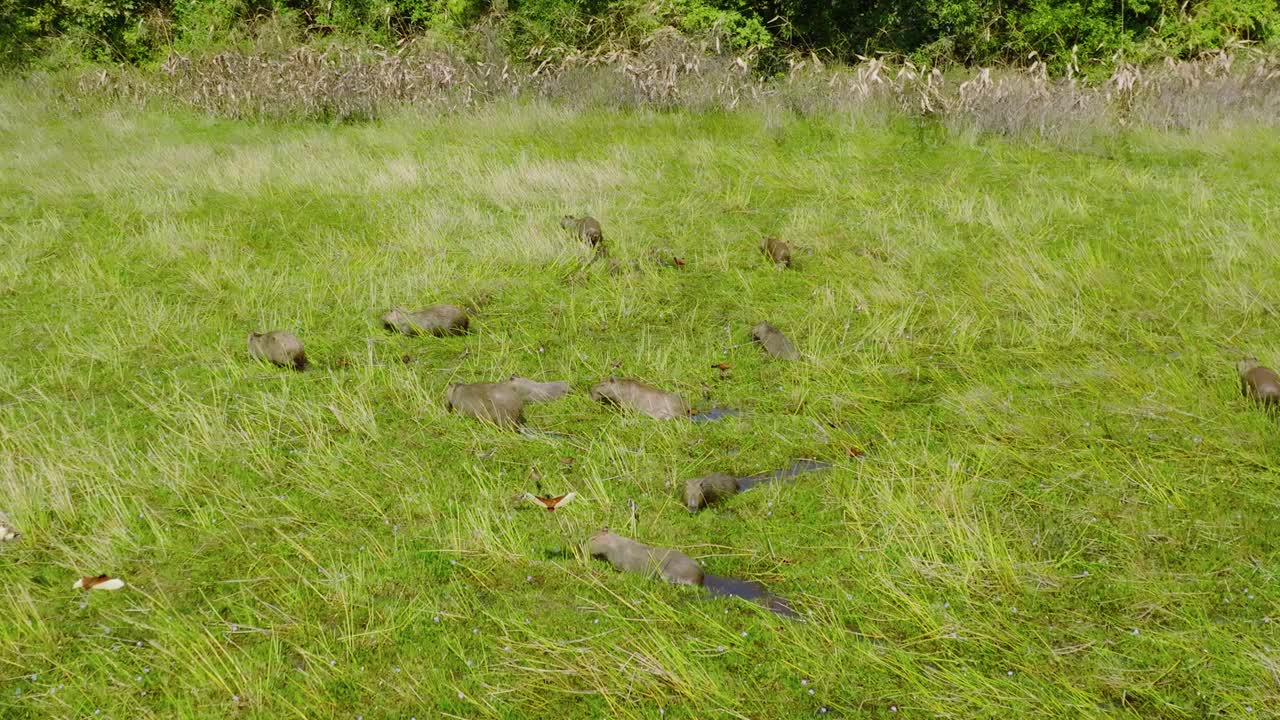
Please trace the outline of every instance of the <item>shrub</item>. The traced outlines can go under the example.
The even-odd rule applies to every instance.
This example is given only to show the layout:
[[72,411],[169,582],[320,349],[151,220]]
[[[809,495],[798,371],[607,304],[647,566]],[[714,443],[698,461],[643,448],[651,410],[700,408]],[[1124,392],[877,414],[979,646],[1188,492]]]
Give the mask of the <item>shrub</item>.
[[54,37],[81,57],[96,62],[137,62],[159,57],[172,45],[188,50],[233,45],[264,18],[276,18],[276,28],[297,28],[300,40],[330,36],[388,48],[414,35],[431,33],[453,39],[482,38],[488,56],[495,52],[537,64],[583,52],[634,49],[664,26],[697,35],[712,33],[732,50],[760,49],[758,70],[785,69],[785,53],[824,50],[824,56],[847,60],[878,54],[898,54],[926,64],[980,64],[1025,59],[1033,51],[1059,71],[1071,63],[1096,63],[1106,70],[1116,57],[1190,56],[1239,42],[1268,41],[1280,36],[1280,0],[828,0],[449,0],[0,0],[0,62],[18,62],[49,50],[42,41]]
[[1280,30],[1280,4],[1273,0],[1202,0],[1185,7],[1170,1],[1154,31],[1159,40],[1159,46],[1165,53],[1184,56],[1225,47],[1236,41],[1256,42],[1275,37]]
[[699,35],[712,32],[718,33],[726,39],[732,49],[767,48],[773,46],[773,38],[759,15],[745,2],[734,3],[732,7],[716,7],[702,0],[675,0],[671,10],[673,15],[678,18],[678,26],[686,32]]

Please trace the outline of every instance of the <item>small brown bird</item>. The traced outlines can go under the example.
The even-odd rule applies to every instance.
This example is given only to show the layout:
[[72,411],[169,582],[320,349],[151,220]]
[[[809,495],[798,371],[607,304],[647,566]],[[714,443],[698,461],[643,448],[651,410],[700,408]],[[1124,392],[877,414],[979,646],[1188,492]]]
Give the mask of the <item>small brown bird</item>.
[[264,333],[250,332],[248,336],[248,347],[251,358],[261,361],[265,360],[282,367],[290,367],[300,371],[305,369],[308,364],[302,343],[294,334],[281,330],[277,330]]
[[1240,360],[1237,364],[1237,368],[1241,381],[1242,394],[1264,405],[1273,406],[1280,404],[1280,376],[1273,370],[1267,367],[1261,366],[1255,358],[1250,357]]
[[660,266],[680,268],[685,266],[685,261],[683,258],[676,256],[673,252],[666,248],[655,247],[650,249],[648,255],[650,262]]
[[770,236],[763,239],[760,246],[763,252],[776,264],[780,264],[790,267],[792,263],[792,252],[789,244],[775,237]]
[[101,590],[112,591],[121,589],[125,586],[125,582],[118,578],[112,578],[105,574],[91,577],[87,576],[79,579],[73,584],[73,589],[90,590]]
[[525,493],[524,498],[529,501],[537,503],[544,507],[548,512],[552,512],[572,502],[576,496],[576,492],[570,492],[557,497],[548,497]]

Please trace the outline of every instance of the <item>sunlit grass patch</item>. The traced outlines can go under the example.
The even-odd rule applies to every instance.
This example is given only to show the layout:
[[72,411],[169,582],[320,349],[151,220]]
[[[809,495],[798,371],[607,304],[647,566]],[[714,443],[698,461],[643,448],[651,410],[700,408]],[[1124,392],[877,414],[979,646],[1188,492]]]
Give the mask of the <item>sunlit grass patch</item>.
[[[314,715],[353,717],[756,717],[1261,716],[1278,705],[1276,422],[1241,399],[1233,362],[1243,353],[1280,364],[1271,321],[1280,298],[1274,182],[1280,147],[1270,131],[1245,128],[1190,136],[1131,131],[1100,155],[979,136],[922,136],[908,123],[766,114],[620,113],[510,104],[447,117],[408,113],[365,125],[254,125],[116,108],[65,117],[15,91],[0,95],[0,506],[23,533],[0,552],[0,715],[7,717]],[[754,605],[617,573],[584,555],[581,542],[603,525],[648,543],[680,549],[717,574],[754,579],[791,601],[804,622],[791,622]],[[573,396],[527,408],[529,435],[504,431],[446,412],[448,383],[498,381],[513,375],[573,383]],[[657,422],[590,401],[585,389],[615,373],[680,393],[696,408],[730,407],[742,414],[713,423]],[[682,507],[683,481],[712,471],[746,475],[782,467],[798,456],[831,460],[832,470],[754,489],[695,515]],[[416,339],[386,332],[377,319],[390,306],[466,305],[470,335]],[[296,374],[248,361],[245,334],[279,327],[300,335],[314,367]],[[557,225],[566,212],[601,218],[616,273]],[[799,360],[770,361],[748,331],[767,320],[795,342]],[[796,246],[795,268],[775,268],[757,249],[768,233]],[[72,592],[74,578],[105,573],[129,583],[117,593]],[[552,514],[512,498],[530,491],[579,496]],[[679,269],[649,263],[655,245],[686,260]]]

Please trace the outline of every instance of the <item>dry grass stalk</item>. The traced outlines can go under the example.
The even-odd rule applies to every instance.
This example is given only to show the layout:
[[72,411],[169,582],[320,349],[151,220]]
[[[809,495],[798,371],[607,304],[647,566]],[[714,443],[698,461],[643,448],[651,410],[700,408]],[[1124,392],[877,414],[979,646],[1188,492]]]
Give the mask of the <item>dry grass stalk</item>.
[[792,57],[785,75],[765,80],[751,72],[755,57],[728,53],[713,39],[695,40],[668,29],[655,34],[634,48],[561,53],[546,58],[530,72],[501,61],[470,61],[445,51],[424,49],[410,43],[396,50],[298,47],[288,51],[228,52],[199,57],[173,54],[156,75],[100,70],[82,76],[77,91],[140,100],[159,95],[215,115],[254,118],[364,120],[404,105],[447,108],[472,107],[503,98],[535,98],[587,107],[711,110],[780,109],[808,115],[884,107],[990,133],[1053,135],[1081,125],[1100,128],[1133,124],[1166,129],[1193,129],[1230,122],[1274,123],[1280,115],[1280,59],[1250,52],[1247,63],[1238,62],[1239,48],[1141,67],[1118,58],[1111,76],[1101,82],[1083,82],[1074,61],[1060,77],[1051,76],[1044,61],[1032,54],[1025,68],[979,68],[955,74],[896,58],[868,57],[852,66],[828,66],[812,55]]

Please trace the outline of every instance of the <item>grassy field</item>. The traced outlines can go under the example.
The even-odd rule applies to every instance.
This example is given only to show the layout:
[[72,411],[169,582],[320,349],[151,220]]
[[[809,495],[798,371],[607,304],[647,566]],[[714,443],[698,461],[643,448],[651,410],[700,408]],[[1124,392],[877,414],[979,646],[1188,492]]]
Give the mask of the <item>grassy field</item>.
[[[1280,702],[1280,459],[1276,422],[1241,399],[1233,362],[1244,353],[1280,364],[1280,135],[1261,127],[1194,136],[1120,133],[1074,148],[953,135],[911,122],[759,115],[612,114],[517,106],[441,118],[407,114],[370,125],[251,125],[162,112],[104,108],[71,115],[11,86],[0,91],[0,503],[25,535],[0,549],[0,713],[2,718],[773,718],[1276,717]],[[759,580],[792,602],[805,622],[788,621],[754,605],[625,575],[583,555],[581,543],[599,526],[693,554],[710,572]],[[445,384],[512,375],[573,381],[573,397],[529,408],[529,425],[566,436],[513,434],[445,413]],[[615,372],[744,414],[706,425],[622,415],[591,402],[584,389]],[[789,486],[764,486],[696,516],[683,511],[678,491],[686,478],[719,470],[747,475],[799,457],[829,458],[837,468]],[[388,336],[375,321],[387,306],[474,303],[473,334],[440,340]],[[302,375],[249,362],[247,332],[287,328],[304,338],[314,367]],[[557,226],[563,213],[594,213],[627,273],[610,274]],[[748,327],[766,319],[790,334],[805,358],[771,363],[748,340]],[[535,468],[546,492],[578,491],[579,501],[554,514],[512,508],[511,496],[534,488]],[[767,266],[755,244],[773,232],[804,248],[792,271]],[[119,593],[72,591],[76,577],[103,572],[130,583]],[[686,259],[684,268],[630,267],[656,245]]]

